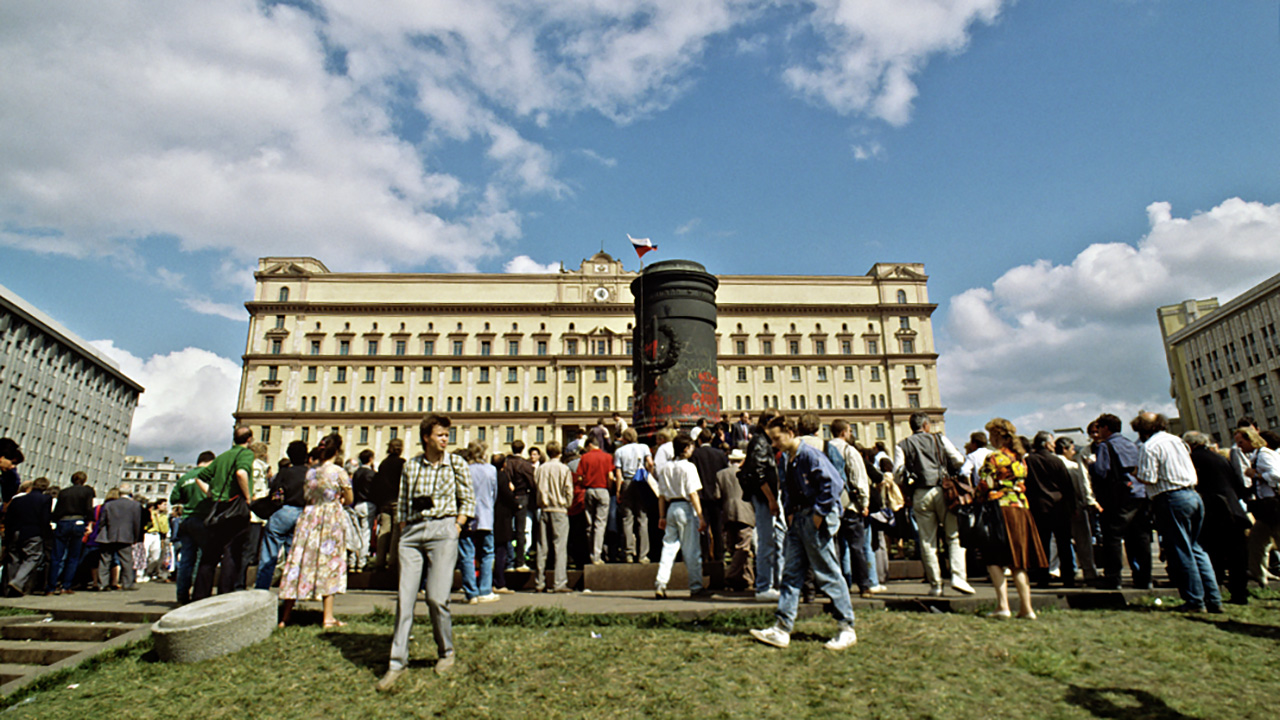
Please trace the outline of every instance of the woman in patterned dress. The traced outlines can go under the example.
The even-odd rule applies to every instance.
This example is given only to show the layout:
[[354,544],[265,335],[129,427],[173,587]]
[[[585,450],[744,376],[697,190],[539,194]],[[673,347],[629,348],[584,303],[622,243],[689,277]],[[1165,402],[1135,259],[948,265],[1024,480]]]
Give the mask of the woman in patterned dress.
[[304,494],[307,504],[297,523],[293,542],[283,571],[279,594],[284,603],[279,626],[285,627],[296,600],[322,600],[324,628],[343,626],[333,615],[333,595],[345,592],[347,584],[346,541],[346,517],[343,506],[352,504],[353,494],[350,479],[343,467],[335,461],[341,450],[341,437],[334,434],[323,439],[319,447],[321,464],[308,472]]
[[1024,460],[1025,450],[1012,423],[1004,418],[995,418],[985,425],[994,452],[987,457],[980,471],[980,481],[976,491],[976,498],[999,503],[1008,541],[1007,546],[983,547],[982,553],[997,596],[998,608],[988,617],[1007,618],[1011,616],[1005,572],[1010,567],[1020,604],[1019,618],[1036,619],[1031,603],[1028,568],[1047,567],[1048,563],[1032,516],[1030,512],[1025,491],[1026,466]]

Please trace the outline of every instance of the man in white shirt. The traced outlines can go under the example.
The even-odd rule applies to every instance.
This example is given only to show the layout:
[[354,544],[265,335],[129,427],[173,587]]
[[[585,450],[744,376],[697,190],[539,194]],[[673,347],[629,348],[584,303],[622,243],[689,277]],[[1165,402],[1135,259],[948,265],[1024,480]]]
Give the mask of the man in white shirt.
[[1147,486],[1157,520],[1162,523],[1167,559],[1177,570],[1169,574],[1180,584],[1179,590],[1184,601],[1177,611],[1222,613],[1221,599],[1216,576],[1209,557],[1198,541],[1204,518],[1204,503],[1195,489],[1197,477],[1188,449],[1181,439],[1167,432],[1167,419],[1161,414],[1142,412],[1130,422],[1141,440],[1137,470],[1138,480]]
[[981,431],[976,431],[970,434],[970,441],[966,443],[964,448],[966,452],[965,460],[959,472],[960,477],[976,487],[979,480],[979,474],[986,459],[992,451],[988,446],[988,439],[986,433]]
[[1271,576],[1266,566],[1271,547],[1280,545],[1280,455],[1266,445],[1258,432],[1250,427],[1236,429],[1234,440],[1237,447],[1245,456],[1250,458],[1250,464],[1244,471],[1246,478],[1253,484],[1254,498],[1249,504],[1249,508],[1254,517],[1255,524],[1249,532],[1248,545],[1248,566],[1252,579],[1265,588]]
[[659,527],[664,533],[660,562],[656,579],[655,597],[667,598],[667,588],[677,552],[682,552],[688,577],[691,597],[699,597],[708,594],[702,583],[700,533],[708,529],[699,496],[702,485],[696,468],[688,459],[694,448],[694,443],[688,434],[680,433],[673,441],[674,460],[665,464],[658,474],[659,500]]
[[[649,517],[647,503],[649,499],[647,491],[657,494],[654,462],[648,446],[637,441],[638,436],[634,429],[626,428],[621,435],[622,445],[614,452],[616,495],[619,506],[624,539],[626,563],[640,562],[649,563]],[[635,481],[636,473],[643,468],[648,475],[643,480]]]

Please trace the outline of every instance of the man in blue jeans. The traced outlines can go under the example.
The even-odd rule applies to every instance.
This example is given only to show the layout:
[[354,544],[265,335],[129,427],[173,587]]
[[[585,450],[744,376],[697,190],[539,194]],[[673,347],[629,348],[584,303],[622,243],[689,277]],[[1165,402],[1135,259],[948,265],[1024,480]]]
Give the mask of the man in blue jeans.
[[775,409],[769,408],[762,411],[758,425],[752,427],[746,450],[746,458],[738,472],[738,481],[743,490],[743,496],[751,501],[755,514],[756,550],[755,599],[760,602],[778,602],[781,579],[782,551],[786,528],[778,502],[778,477],[774,453],[764,427],[780,413]]
[[1222,613],[1222,602],[1215,571],[1208,555],[1198,541],[1204,518],[1204,504],[1196,488],[1198,477],[1188,449],[1181,439],[1167,432],[1167,419],[1161,414],[1142,412],[1130,423],[1141,439],[1137,468],[1137,479],[1146,486],[1153,505],[1171,570],[1170,575],[1178,584],[1184,603],[1176,611]]
[[204,529],[200,519],[192,517],[198,504],[204,499],[205,495],[196,484],[195,477],[202,468],[210,464],[217,457],[213,452],[206,450],[198,456],[196,467],[181,476],[171,492],[169,503],[180,518],[175,538],[176,558],[175,579],[178,604],[185,604],[189,602],[193,576],[199,552],[198,533]]
[[83,537],[93,518],[93,502],[95,495],[93,488],[87,485],[87,475],[82,471],[76,471],[71,478],[72,486],[60,492],[52,517],[54,525],[54,545],[46,587],[47,592],[54,594],[72,593],[72,585],[81,560]]
[[268,492],[269,496],[279,490],[283,493],[283,504],[267,521],[258,560],[255,588],[265,590],[271,588],[275,570],[281,556],[287,557],[291,546],[296,524],[306,504],[304,495],[307,473],[309,469],[307,443],[296,439],[286,448],[286,454],[290,461],[290,466],[281,470],[275,477]]
[[801,441],[793,421],[780,414],[768,422],[765,430],[774,448],[784,454],[779,469],[779,484],[788,528],[785,539],[782,581],[775,625],[767,629],[750,631],[753,638],[781,649],[788,646],[807,569],[812,569],[816,586],[832,599],[833,613],[839,626],[839,633],[824,645],[830,650],[843,650],[855,644],[854,615],[848,590],[841,572],[835,538],[840,526],[840,492],[845,483],[822,452]]

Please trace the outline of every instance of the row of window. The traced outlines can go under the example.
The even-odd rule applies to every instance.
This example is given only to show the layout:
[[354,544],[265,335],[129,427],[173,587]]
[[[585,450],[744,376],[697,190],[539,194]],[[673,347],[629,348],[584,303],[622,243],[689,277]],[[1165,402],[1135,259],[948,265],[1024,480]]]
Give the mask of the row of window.
[[[814,396],[814,409],[821,410],[837,409],[831,394]],[[888,405],[884,394],[869,394],[867,405],[868,409],[887,409]],[[752,399],[749,395],[734,396],[734,409],[738,411],[752,411]],[[790,395],[788,407],[792,410],[807,410],[807,400],[805,395]],[[845,394],[843,398],[843,409],[855,410],[860,408],[860,396]],[[761,407],[781,407],[778,395],[770,396],[762,396]],[[907,393],[908,408],[921,408],[921,403],[919,393]]]
[[[614,355],[614,339],[589,340],[588,345],[594,355]],[[899,353],[913,355],[916,351],[913,338],[898,338]],[[877,356],[880,352],[879,341],[875,339],[864,339],[865,354]],[[578,339],[565,339],[564,344],[564,355],[578,355]],[[826,340],[814,339],[812,343],[812,355],[827,355]],[[270,341],[269,352],[276,355],[284,353],[283,339],[273,337]],[[337,354],[341,356],[351,355],[351,340],[338,340]],[[423,340],[421,356],[435,356],[435,340]],[[773,340],[761,339],[760,344],[760,355],[774,355]],[[308,354],[315,356],[322,355],[322,340],[309,340]],[[396,340],[393,347],[395,356],[407,356],[407,340]],[[479,344],[479,356],[489,356],[493,354],[492,341],[482,340]],[[368,340],[365,354],[371,356],[379,355],[380,340]],[[451,340],[452,356],[464,356],[464,340]],[[520,340],[510,340],[507,346],[507,356],[520,356]],[[788,340],[788,355],[801,355],[801,344],[799,340]],[[738,339],[734,344],[735,355],[747,355],[747,341]],[[539,340],[536,344],[536,356],[548,356],[547,341]],[[841,355],[853,355],[852,340],[841,340]],[[618,345],[626,356],[632,355],[633,345],[630,339]]]
[[1193,386],[1197,388],[1224,378],[1228,374],[1240,373],[1244,367],[1252,367],[1263,363],[1263,352],[1269,360],[1280,355],[1280,339],[1277,335],[1274,322],[1260,327],[1258,333],[1262,338],[1261,344],[1257,340],[1254,332],[1249,332],[1240,337],[1238,346],[1235,340],[1230,341],[1219,349],[1215,348],[1189,362],[1188,367]]
[[[476,369],[475,381],[479,383],[490,383],[495,369],[488,367],[480,367]],[[590,369],[595,382],[609,382],[609,367],[595,367]],[[450,383],[463,383],[464,368],[459,366],[448,367]],[[315,383],[319,381],[319,366],[306,366],[304,373],[306,382]],[[388,369],[393,383],[401,383],[405,381],[405,367],[394,367]],[[347,382],[348,368],[344,366],[335,367],[334,382],[343,383]],[[547,380],[547,367],[533,368],[534,382],[544,384]],[[435,367],[421,368],[421,383],[433,383]],[[519,383],[519,368],[512,367],[506,369],[506,383]],[[376,381],[376,367],[371,366],[364,368],[363,378],[365,383],[372,383]],[[579,369],[575,367],[565,367],[565,382],[577,382]],[[268,366],[266,380],[271,381],[279,381],[279,366]],[[629,382],[634,380],[634,368],[624,367],[625,380]]]
[[[1279,424],[1275,421],[1277,410],[1270,379],[1266,373],[1252,378],[1253,389],[1257,394],[1251,393],[1248,381],[1239,382],[1230,387],[1220,389],[1216,393],[1223,417],[1229,427],[1233,427],[1236,420],[1236,408],[1239,408],[1240,416],[1255,417],[1259,409],[1267,419],[1266,426],[1274,428]],[[1217,411],[1212,394],[1206,394],[1200,398],[1208,425],[1215,429],[1219,423]]]
[[[377,412],[383,410],[375,396],[362,396],[351,401],[351,410],[361,412]],[[608,396],[591,396],[590,409],[594,411],[612,411],[612,399]],[[494,397],[475,397],[474,412],[495,412],[495,401]],[[387,397],[385,412],[406,412],[405,396]],[[466,411],[462,396],[445,397],[443,409],[447,412]],[[550,412],[553,408],[548,396],[534,396],[531,408],[533,412]],[[503,397],[500,412],[521,412],[521,397]],[[319,401],[318,396],[302,396],[298,412],[317,412]],[[431,412],[436,410],[435,397],[418,397],[416,405],[416,412]],[[330,397],[329,412],[348,412],[348,398]],[[261,409],[265,412],[275,412],[275,396],[264,396]],[[576,412],[576,399],[570,396],[566,401],[566,411]],[[634,399],[628,397],[627,410],[632,410]],[[411,403],[409,411],[414,411]]]
[[[609,382],[609,367],[595,367],[589,369],[596,382]],[[478,367],[475,382],[486,383],[491,382],[491,367]],[[305,382],[314,383],[319,381],[319,366],[309,366],[305,368]],[[392,383],[401,383],[405,381],[405,367],[389,368]],[[450,367],[450,382],[459,383],[463,381],[463,367]],[[519,383],[519,368],[511,367],[506,369],[506,383]],[[579,367],[565,367],[565,381],[570,383],[577,382]],[[904,378],[909,381],[918,380],[916,365],[903,366]],[[827,382],[829,378],[828,367],[822,366],[815,368],[816,382]],[[534,370],[534,382],[543,383],[547,381],[547,368],[537,366]],[[347,367],[338,365],[335,369],[335,382],[344,383],[347,379]],[[797,382],[802,381],[803,370],[802,366],[792,366],[790,370],[790,380]],[[763,382],[775,382],[775,367],[765,366],[763,370]],[[845,366],[843,370],[844,381],[854,382],[856,378],[855,366]],[[364,369],[364,382],[371,383],[376,380],[376,368],[371,366]],[[421,369],[422,383],[433,382],[434,368],[428,367]],[[748,367],[737,367],[736,377],[739,382],[749,382]],[[267,366],[267,381],[279,380],[279,366]],[[878,383],[881,379],[881,368],[873,365],[869,370],[870,381]],[[634,381],[634,370],[630,367],[624,367],[625,379],[630,382]]]

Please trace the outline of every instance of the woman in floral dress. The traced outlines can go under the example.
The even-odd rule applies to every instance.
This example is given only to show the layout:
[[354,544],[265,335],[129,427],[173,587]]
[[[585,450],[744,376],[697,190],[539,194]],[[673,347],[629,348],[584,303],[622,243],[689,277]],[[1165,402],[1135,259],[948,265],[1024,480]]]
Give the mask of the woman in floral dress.
[[997,596],[998,608],[988,616],[998,618],[1011,617],[1005,570],[1010,567],[1021,605],[1018,617],[1032,619],[1036,617],[1031,602],[1028,568],[1047,567],[1048,563],[1032,516],[1030,512],[1025,491],[1026,466],[1023,459],[1025,450],[1012,423],[1002,418],[996,418],[985,425],[994,451],[988,456],[980,471],[980,480],[976,493],[976,498],[999,503],[1008,541],[1007,545],[981,549]]
[[321,464],[308,472],[304,494],[307,504],[297,523],[293,543],[284,567],[278,596],[285,601],[280,622],[281,628],[287,623],[296,600],[321,600],[323,607],[323,624],[325,628],[344,626],[333,614],[333,595],[345,592],[347,585],[346,540],[346,516],[342,505],[350,505],[354,497],[348,473],[335,460],[341,452],[341,438],[335,434],[323,439],[319,445]]

